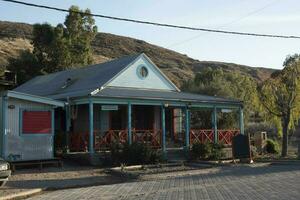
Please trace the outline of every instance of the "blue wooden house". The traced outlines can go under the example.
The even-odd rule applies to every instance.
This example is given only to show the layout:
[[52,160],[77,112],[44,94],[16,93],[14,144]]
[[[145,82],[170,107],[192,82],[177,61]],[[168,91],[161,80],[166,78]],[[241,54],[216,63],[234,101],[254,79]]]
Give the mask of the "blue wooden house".
[[[39,103],[49,105],[55,111],[52,118],[52,130],[49,124],[49,119],[40,107],[33,108],[29,110],[22,108],[22,101],[17,112],[20,120],[16,126],[20,126],[18,132],[9,134],[3,133],[2,138],[3,145],[6,141],[20,140],[29,140],[28,144],[32,144],[32,140],[36,140],[37,136],[43,137],[45,133],[54,133],[62,130],[68,137],[68,147],[71,152],[87,152],[92,153],[108,149],[112,142],[127,143],[140,142],[167,153],[168,149],[175,148],[187,149],[195,142],[220,142],[230,145],[232,137],[237,134],[244,134],[243,119],[243,105],[241,101],[217,97],[181,92],[144,53],[120,58],[105,63],[93,65],[81,68],[68,70],[36,77],[15,89],[10,93],[32,97],[25,100],[27,103],[36,99],[41,99]],[[191,112],[203,108],[211,110],[212,127],[205,129],[198,129],[191,126],[190,121]],[[237,111],[239,117],[238,128],[222,130],[218,129],[217,113],[223,110]],[[5,144],[2,152],[4,157],[10,156],[11,151],[15,154],[22,154],[22,148],[31,148],[25,147],[20,148],[19,152],[13,151],[9,148],[4,149],[10,144]],[[2,114],[8,109],[7,105],[13,107],[12,103],[6,103],[2,110]],[[3,130],[12,130],[12,127],[2,126]],[[50,145],[45,151],[53,151]],[[38,156],[34,159],[42,159],[42,156]],[[5,120],[11,120],[4,116]],[[25,155],[20,157],[29,157]]]

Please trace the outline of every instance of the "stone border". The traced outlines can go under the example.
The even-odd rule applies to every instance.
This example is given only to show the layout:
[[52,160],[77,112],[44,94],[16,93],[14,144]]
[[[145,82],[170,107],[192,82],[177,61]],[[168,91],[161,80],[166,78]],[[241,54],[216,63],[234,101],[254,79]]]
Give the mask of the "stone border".
[[[210,168],[213,168],[214,166],[218,166],[218,164],[213,164],[208,162],[204,163],[198,162],[184,162],[180,163],[168,163],[164,164],[148,165],[137,165],[121,167],[116,167],[107,169],[106,172],[112,175],[123,178],[132,179],[148,180],[150,177],[155,176],[159,177],[160,176],[164,174],[168,174],[176,172],[180,177],[180,174],[185,174],[190,172],[187,171],[196,170],[202,170]],[[145,174],[141,174],[135,173],[129,170],[139,170],[145,168],[151,169],[151,168],[172,167],[178,167],[180,166],[193,167],[198,169],[185,170],[169,171],[165,171],[154,173]]]
[[14,194],[9,195],[2,197],[0,197],[0,200],[6,200],[19,199],[32,196],[42,192],[46,189],[39,188],[35,188],[37,189],[32,189],[27,191],[21,192]]
[[260,163],[269,163],[271,165],[293,165],[297,164],[295,165],[300,165],[300,160],[259,160],[255,162]]

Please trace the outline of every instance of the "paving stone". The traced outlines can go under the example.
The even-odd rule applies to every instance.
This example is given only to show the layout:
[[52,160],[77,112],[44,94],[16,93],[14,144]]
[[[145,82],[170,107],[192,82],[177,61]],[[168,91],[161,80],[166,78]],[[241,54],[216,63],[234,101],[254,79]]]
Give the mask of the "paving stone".
[[178,177],[174,176],[168,178],[155,180],[147,181],[131,182],[102,186],[98,186],[72,189],[49,192],[30,198],[31,200],[52,199],[64,199],[68,200],[81,199],[132,199],[145,199],[149,200],[156,199],[168,200],[179,199],[191,199],[224,200],[229,199],[236,200],[240,199],[244,200],[253,199],[261,200],[270,199],[286,199],[293,200],[300,199],[300,166],[294,165],[279,165],[275,166],[271,166],[251,167],[247,166],[229,167],[223,167],[216,171],[212,171],[209,173],[201,173],[194,171],[186,175]]

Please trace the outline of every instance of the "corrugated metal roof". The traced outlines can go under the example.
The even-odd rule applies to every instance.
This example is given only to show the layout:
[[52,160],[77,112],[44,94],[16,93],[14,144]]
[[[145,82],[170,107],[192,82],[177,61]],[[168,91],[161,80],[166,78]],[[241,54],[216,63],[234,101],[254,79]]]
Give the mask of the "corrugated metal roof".
[[[89,66],[77,69],[68,70],[37,77],[16,88],[14,91],[34,95],[42,96],[53,99],[65,100],[69,98],[85,97],[89,95],[98,88],[102,86],[114,77],[131,63],[138,58],[141,54],[136,55],[127,56],[104,63]],[[168,100],[171,101],[196,102],[205,103],[205,102],[212,103],[220,103],[241,104],[242,102],[235,100],[217,97],[187,93],[177,91],[151,90],[131,88],[109,87],[103,87],[105,88],[91,96],[98,97],[136,99]]]
[[190,102],[196,102],[203,103],[207,102],[212,103],[222,103],[237,104],[241,104],[242,102],[237,100],[225,98],[211,96],[182,92],[174,91],[152,90],[147,90],[132,88],[107,87],[102,90],[93,96],[97,97],[120,98],[138,99],[159,100],[179,101]]
[[111,79],[137,58],[141,55],[139,54],[124,57],[107,62],[103,63],[75,69],[67,70],[59,72],[41,76],[36,77],[13,90],[15,91],[34,95],[45,96],[51,96],[60,95],[64,96],[69,93],[75,93],[79,91],[87,95],[92,91],[100,87]]

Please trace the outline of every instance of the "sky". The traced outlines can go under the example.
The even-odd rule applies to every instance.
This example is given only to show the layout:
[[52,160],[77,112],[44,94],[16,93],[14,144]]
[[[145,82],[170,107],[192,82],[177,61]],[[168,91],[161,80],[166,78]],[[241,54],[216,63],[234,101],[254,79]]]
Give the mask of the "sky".
[[[142,20],[164,23],[203,28],[219,29],[231,31],[250,32],[269,34],[296,35],[300,36],[300,0],[294,0],[183,0],[97,0],[23,0],[21,1],[58,7],[67,9],[72,5],[78,5],[81,9],[89,8],[93,13]],[[192,31],[123,22],[99,18],[95,18],[99,31],[109,33],[135,38],[185,54],[195,59],[202,60],[229,62],[247,65],[257,67],[262,67],[282,69],[282,64],[287,55],[296,53],[300,53],[300,39],[287,39],[251,37]],[[4,2],[0,0],[0,20],[30,23],[42,23],[46,22],[55,25],[64,21],[66,13],[30,7]]]

